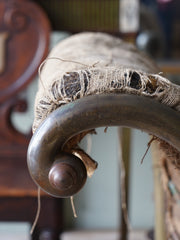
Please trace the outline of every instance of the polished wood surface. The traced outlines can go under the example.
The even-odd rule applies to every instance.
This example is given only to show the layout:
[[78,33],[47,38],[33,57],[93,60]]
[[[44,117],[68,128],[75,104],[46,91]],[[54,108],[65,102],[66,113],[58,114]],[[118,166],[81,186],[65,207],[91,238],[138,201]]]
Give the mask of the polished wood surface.
[[[0,195],[9,195],[13,196],[18,194],[23,195],[35,195],[35,186],[28,173],[26,162],[26,153],[31,133],[25,135],[16,130],[11,120],[11,116],[13,112],[25,112],[28,106],[27,107],[26,99],[23,100],[19,98],[18,94],[26,87],[37,73],[38,66],[45,57],[47,55],[49,43],[49,34],[50,28],[48,19],[42,10],[34,3],[30,1],[12,0],[14,1],[0,1],[0,32],[1,43],[0,48],[4,52],[0,60],[1,64],[0,79],[0,173]],[[6,33],[6,37],[1,37]]]
[[9,1],[0,1],[0,30],[1,36],[7,35],[1,40],[2,43],[0,47],[5,51],[1,59],[2,64],[0,78],[0,101],[1,103],[6,100],[18,93],[21,90],[30,82],[37,72],[38,67],[43,58],[46,56],[49,36],[49,22],[46,17],[44,13],[39,6],[30,1],[14,0]]
[[[20,94],[28,85],[37,73],[38,68],[40,64],[47,55],[49,46],[50,23],[44,12],[35,2],[26,0],[2,0],[0,3],[0,90],[0,221],[26,221],[32,224],[36,215],[37,205],[37,187],[31,178],[28,169],[26,161],[27,149],[31,135],[31,129],[28,134],[23,134],[16,129],[12,122],[12,114],[15,112],[25,112],[28,107],[26,99],[20,99]],[[42,209],[40,217],[32,237],[33,240],[38,239],[54,240],[59,239],[59,234],[62,228],[62,203],[61,199],[55,199],[42,192],[41,195]]]

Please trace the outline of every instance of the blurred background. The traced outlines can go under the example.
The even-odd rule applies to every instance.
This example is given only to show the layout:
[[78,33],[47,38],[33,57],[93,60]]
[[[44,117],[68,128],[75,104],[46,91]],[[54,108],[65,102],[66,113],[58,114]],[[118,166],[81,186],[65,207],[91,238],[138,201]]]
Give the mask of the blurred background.
[[[179,85],[180,83],[180,0],[84,0],[36,0],[35,3],[43,9],[51,25],[49,51],[57,43],[62,40],[75,33],[83,31],[101,31],[109,33],[122,38],[126,41],[136,44],[140,51],[144,51],[156,61],[160,69],[169,79]],[[62,213],[64,221],[63,226],[64,231],[81,230],[81,231],[100,230],[119,231],[121,218],[120,198],[119,155],[118,156],[119,147],[118,136],[116,127],[110,127],[105,134],[103,128],[97,129],[97,135],[92,136],[92,145],[90,154],[99,164],[98,168],[91,179],[89,179],[82,191],[75,196],[74,201],[78,217],[74,219],[69,199],[63,200],[63,211]],[[132,129],[130,157],[131,166],[130,171],[129,206],[129,218],[132,229],[147,231],[151,240],[151,236],[150,232],[154,229],[154,206],[153,183],[152,158],[150,150],[144,160],[143,164],[139,164],[145,152],[149,141],[149,136],[145,133]],[[25,112],[19,112],[15,111],[10,115],[12,123],[16,130],[23,134],[27,134],[30,131],[33,120],[33,111],[35,95],[37,90],[38,82],[37,72],[36,75],[27,87],[17,93],[19,98],[27,100],[27,108]],[[0,224],[0,235],[3,240],[12,239],[30,239],[30,224],[27,222],[14,222],[2,221]],[[86,150],[89,139],[85,138],[80,145]],[[47,211],[43,207],[40,211]]]

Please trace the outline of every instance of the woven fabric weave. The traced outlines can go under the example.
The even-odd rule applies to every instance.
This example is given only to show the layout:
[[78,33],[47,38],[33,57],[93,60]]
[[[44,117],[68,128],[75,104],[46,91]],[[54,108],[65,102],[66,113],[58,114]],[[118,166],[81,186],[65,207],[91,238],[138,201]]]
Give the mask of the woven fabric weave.
[[[139,53],[135,47],[130,44],[124,42],[118,38],[102,33],[82,33],[73,36],[59,43],[51,52],[43,65],[42,70],[40,75],[39,88],[36,98],[35,107],[35,117],[33,127],[33,133],[50,113],[63,105],[85,96],[106,93],[125,93],[138,95],[156,99],[160,103],[165,104],[179,112],[180,110],[180,87],[172,83],[160,74],[156,65],[143,53]],[[159,160],[162,173],[162,179],[166,200],[166,211],[167,233],[168,239],[180,239],[180,208],[179,201],[175,201],[169,186],[170,181],[173,183],[178,195],[180,194],[179,181],[180,183],[180,177],[175,168],[179,171],[180,165],[180,153],[167,143],[159,139],[158,141],[159,147],[162,153]],[[80,155],[86,166],[88,171],[90,177],[97,166],[95,162],[89,161],[89,157],[78,148],[78,142],[88,133],[84,132],[66,142],[66,150],[76,155]]]
[[73,36],[61,42],[53,49],[48,57],[41,73],[41,80],[39,83],[39,88],[36,99],[35,108],[35,118],[33,126],[33,132],[37,128],[42,121],[54,110],[64,104],[85,96],[110,92],[121,92],[147,96],[152,97],[163,103],[180,110],[180,87],[173,84],[165,78],[158,74],[159,70],[157,67],[146,55],[139,53],[133,45],[124,42],[118,38],[102,33],[82,33]]

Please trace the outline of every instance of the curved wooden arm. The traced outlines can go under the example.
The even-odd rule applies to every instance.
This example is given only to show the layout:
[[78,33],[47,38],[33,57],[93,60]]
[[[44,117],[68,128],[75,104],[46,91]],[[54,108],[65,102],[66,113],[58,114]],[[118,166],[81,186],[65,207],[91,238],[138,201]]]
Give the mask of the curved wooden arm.
[[[63,152],[63,146],[70,138],[84,131],[104,126],[116,126],[120,125],[140,129],[154,135],[166,141],[179,150],[180,150],[180,114],[176,111],[154,100],[147,97],[123,94],[108,94],[106,95],[96,95],[85,97],[63,106],[51,113],[49,116],[37,130],[33,136],[29,145],[28,154],[28,166],[32,177],[37,184],[47,192],[52,195],[58,197],[66,197],[71,196],[79,190],[76,184],[78,185],[77,181],[74,182],[70,180],[70,186],[66,185],[66,189],[62,188],[60,184],[55,184],[52,179],[55,175],[57,181],[63,182],[62,177],[59,177],[56,170],[52,175],[52,168],[57,169],[61,161],[61,155],[64,163],[65,159],[71,162],[75,162],[78,158],[72,155]],[[82,171],[77,169],[76,173],[72,171],[67,174],[72,178],[76,174],[79,174],[82,181],[81,188],[85,182],[84,178],[86,177],[82,166]],[[73,188],[73,183],[76,187]]]

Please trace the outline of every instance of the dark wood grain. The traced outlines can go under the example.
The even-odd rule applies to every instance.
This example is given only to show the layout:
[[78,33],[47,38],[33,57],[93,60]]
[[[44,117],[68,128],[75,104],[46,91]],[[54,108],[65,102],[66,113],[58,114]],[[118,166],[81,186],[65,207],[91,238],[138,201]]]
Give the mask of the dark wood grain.
[[2,13],[0,16],[0,33],[7,33],[8,35],[5,45],[5,54],[4,59],[5,65],[3,70],[0,75],[0,101],[1,103],[6,100],[18,93],[21,90],[30,82],[37,72],[38,67],[40,63],[47,53],[47,49],[49,38],[49,23],[43,11],[34,3],[30,1],[14,0],[9,1],[0,1],[0,13]]
[[[16,195],[17,191],[21,195],[27,194],[27,190],[31,190],[27,195],[34,194],[35,186],[28,173],[26,162],[26,156],[27,148],[31,134],[22,134],[15,128],[11,120],[12,112],[25,112],[27,108],[26,98],[23,100],[18,97],[22,89],[26,87],[37,73],[38,66],[48,53],[50,24],[46,16],[39,6],[30,1],[23,1],[19,0],[5,1],[6,0],[0,2],[0,34],[7,33],[8,37],[5,43],[0,47],[4,49],[4,57],[0,60],[4,62],[4,66],[0,73],[0,168],[0,195]],[[22,192],[24,188],[25,193]]]
[[[47,55],[48,51],[49,43],[50,26],[49,21],[43,10],[34,2],[26,0],[2,0],[0,3],[0,52],[4,54],[0,54],[0,221],[25,221],[32,224],[36,215],[37,205],[37,188],[29,174],[26,161],[27,148],[31,135],[31,131],[27,134],[20,133],[14,126],[11,119],[13,112],[24,112],[28,109],[26,99],[20,99],[19,95],[28,85],[36,74],[40,64]],[[53,198],[42,192],[41,197],[42,207],[40,217],[32,237],[32,239],[45,239],[54,240],[58,239],[59,234],[62,229],[62,221],[63,217],[62,208],[62,200]]]

